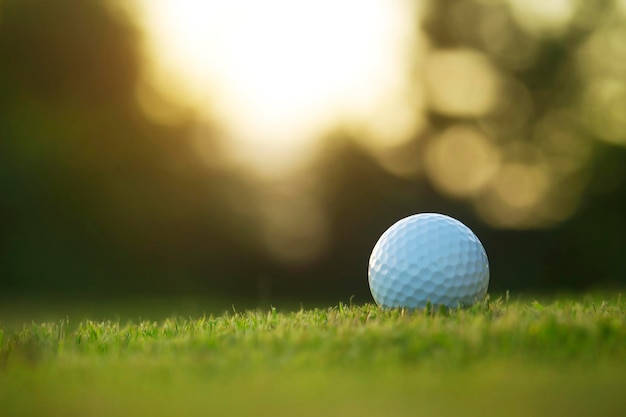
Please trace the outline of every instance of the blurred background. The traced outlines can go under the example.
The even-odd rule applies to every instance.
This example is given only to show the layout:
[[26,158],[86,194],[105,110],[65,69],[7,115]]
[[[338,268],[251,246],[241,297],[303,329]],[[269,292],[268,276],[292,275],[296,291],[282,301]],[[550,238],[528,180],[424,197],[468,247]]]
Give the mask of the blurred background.
[[470,226],[484,243],[491,263],[491,291],[545,292],[624,287],[626,275],[626,1],[540,0],[301,0],[171,1],[165,0],[0,0],[0,295],[7,298],[61,294],[93,297],[187,295],[264,300],[286,297],[296,300],[370,300],[367,278],[368,255],[380,234],[398,219],[414,213],[433,211],[449,214]]

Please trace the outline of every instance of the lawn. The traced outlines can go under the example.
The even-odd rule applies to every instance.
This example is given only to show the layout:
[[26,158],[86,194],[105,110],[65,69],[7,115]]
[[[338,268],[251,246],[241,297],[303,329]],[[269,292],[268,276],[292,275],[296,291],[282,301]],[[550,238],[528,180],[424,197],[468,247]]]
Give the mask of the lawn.
[[626,303],[618,293],[600,296],[564,297],[547,301],[492,299],[464,310],[429,309],[422,311],[382,310],[373,305],[346,305],[290,311],[278,309],[234,311],[192,317],[178,316],[156,320],[125,320],[99,321],[67,319],[18,325],[0,323],[0,416],[252,416],[531,416],[626,416]]

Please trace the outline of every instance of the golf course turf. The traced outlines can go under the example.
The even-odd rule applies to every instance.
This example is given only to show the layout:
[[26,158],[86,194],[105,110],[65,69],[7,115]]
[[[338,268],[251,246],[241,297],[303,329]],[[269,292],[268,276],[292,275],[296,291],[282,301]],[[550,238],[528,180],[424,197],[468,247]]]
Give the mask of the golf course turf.
[[276,416],[588,416],[626,416],[626,301],[616,292],[590,296],[563,297],[541,302],[525,299],[492,298],[467,309],[450,310],[434,308],[419,311],[381,310],[373,304],[336,306],[293,311],[277,309],[234,311],[196,317],[173,317],[161,320],[99,321],[65,319],[51,322],[31,322],[18,326],[0,323],[0,416]]

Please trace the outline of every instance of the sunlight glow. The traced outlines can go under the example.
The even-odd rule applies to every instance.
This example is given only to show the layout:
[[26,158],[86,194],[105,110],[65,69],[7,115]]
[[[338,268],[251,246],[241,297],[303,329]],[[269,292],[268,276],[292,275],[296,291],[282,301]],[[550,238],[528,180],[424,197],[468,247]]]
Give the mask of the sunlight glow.
[[471,197],[481,190],[492,178],[498,168],[500,155],[484,134],[478,130],[468,126],[456,125],[446,130],[432,141],[426,155],[426,167],[429,175],[434,184],[442,193],[458,198]]
[[571,20],[575,11],[575,0],[509,0],[515,17],[522,26],[531,32],[557,33],[565,28]]
[[[148,68],[146,72],[154,88],[180,103],[192,103],[206,119],[216,123],[238,157],[270,166],[289,164],[310,150],[316,139],[342,124],[359,123],[368,134],[380,137],[380,126],[388,126],[395,136],[407,136],[415,123],[404,115],[397,117],[402,108],[415,104],[410,80],[411,52],[417,11],[409,2],[398,0],[346,0],[338,2],[331,0],[302,1],[274,0],[199,1],[191,0],[139,0],[140,18],[147,35]],[[147,113],[161,114],[161,108],[149,109],[150,101],[142,100]]]
[[440,113],[452,116],[482,116],[491,111],[496,103],[496,98],[499,92],[499,76],[494,66],[481,53],[468,49],[459,49],[434,52],[429,56],[426,69],[426,82],[428,87],[430,103],[433,109]]

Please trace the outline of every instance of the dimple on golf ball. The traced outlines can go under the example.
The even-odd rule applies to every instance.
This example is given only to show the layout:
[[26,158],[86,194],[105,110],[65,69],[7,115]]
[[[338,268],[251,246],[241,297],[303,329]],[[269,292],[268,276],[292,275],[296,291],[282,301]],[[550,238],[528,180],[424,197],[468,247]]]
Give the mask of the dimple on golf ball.
[[369,260],[368,279],[371,292],[376,303],[384,308],[423,308],[430,304],[434,306],[442,305],[452,308],[470,305],[484,298],[487,291],[489,280],[489,266],[487,256],[483,246],[475,234],[465,225],[452,217],[435,213],[421,213],[401,219],[384,232],[375,245]]

